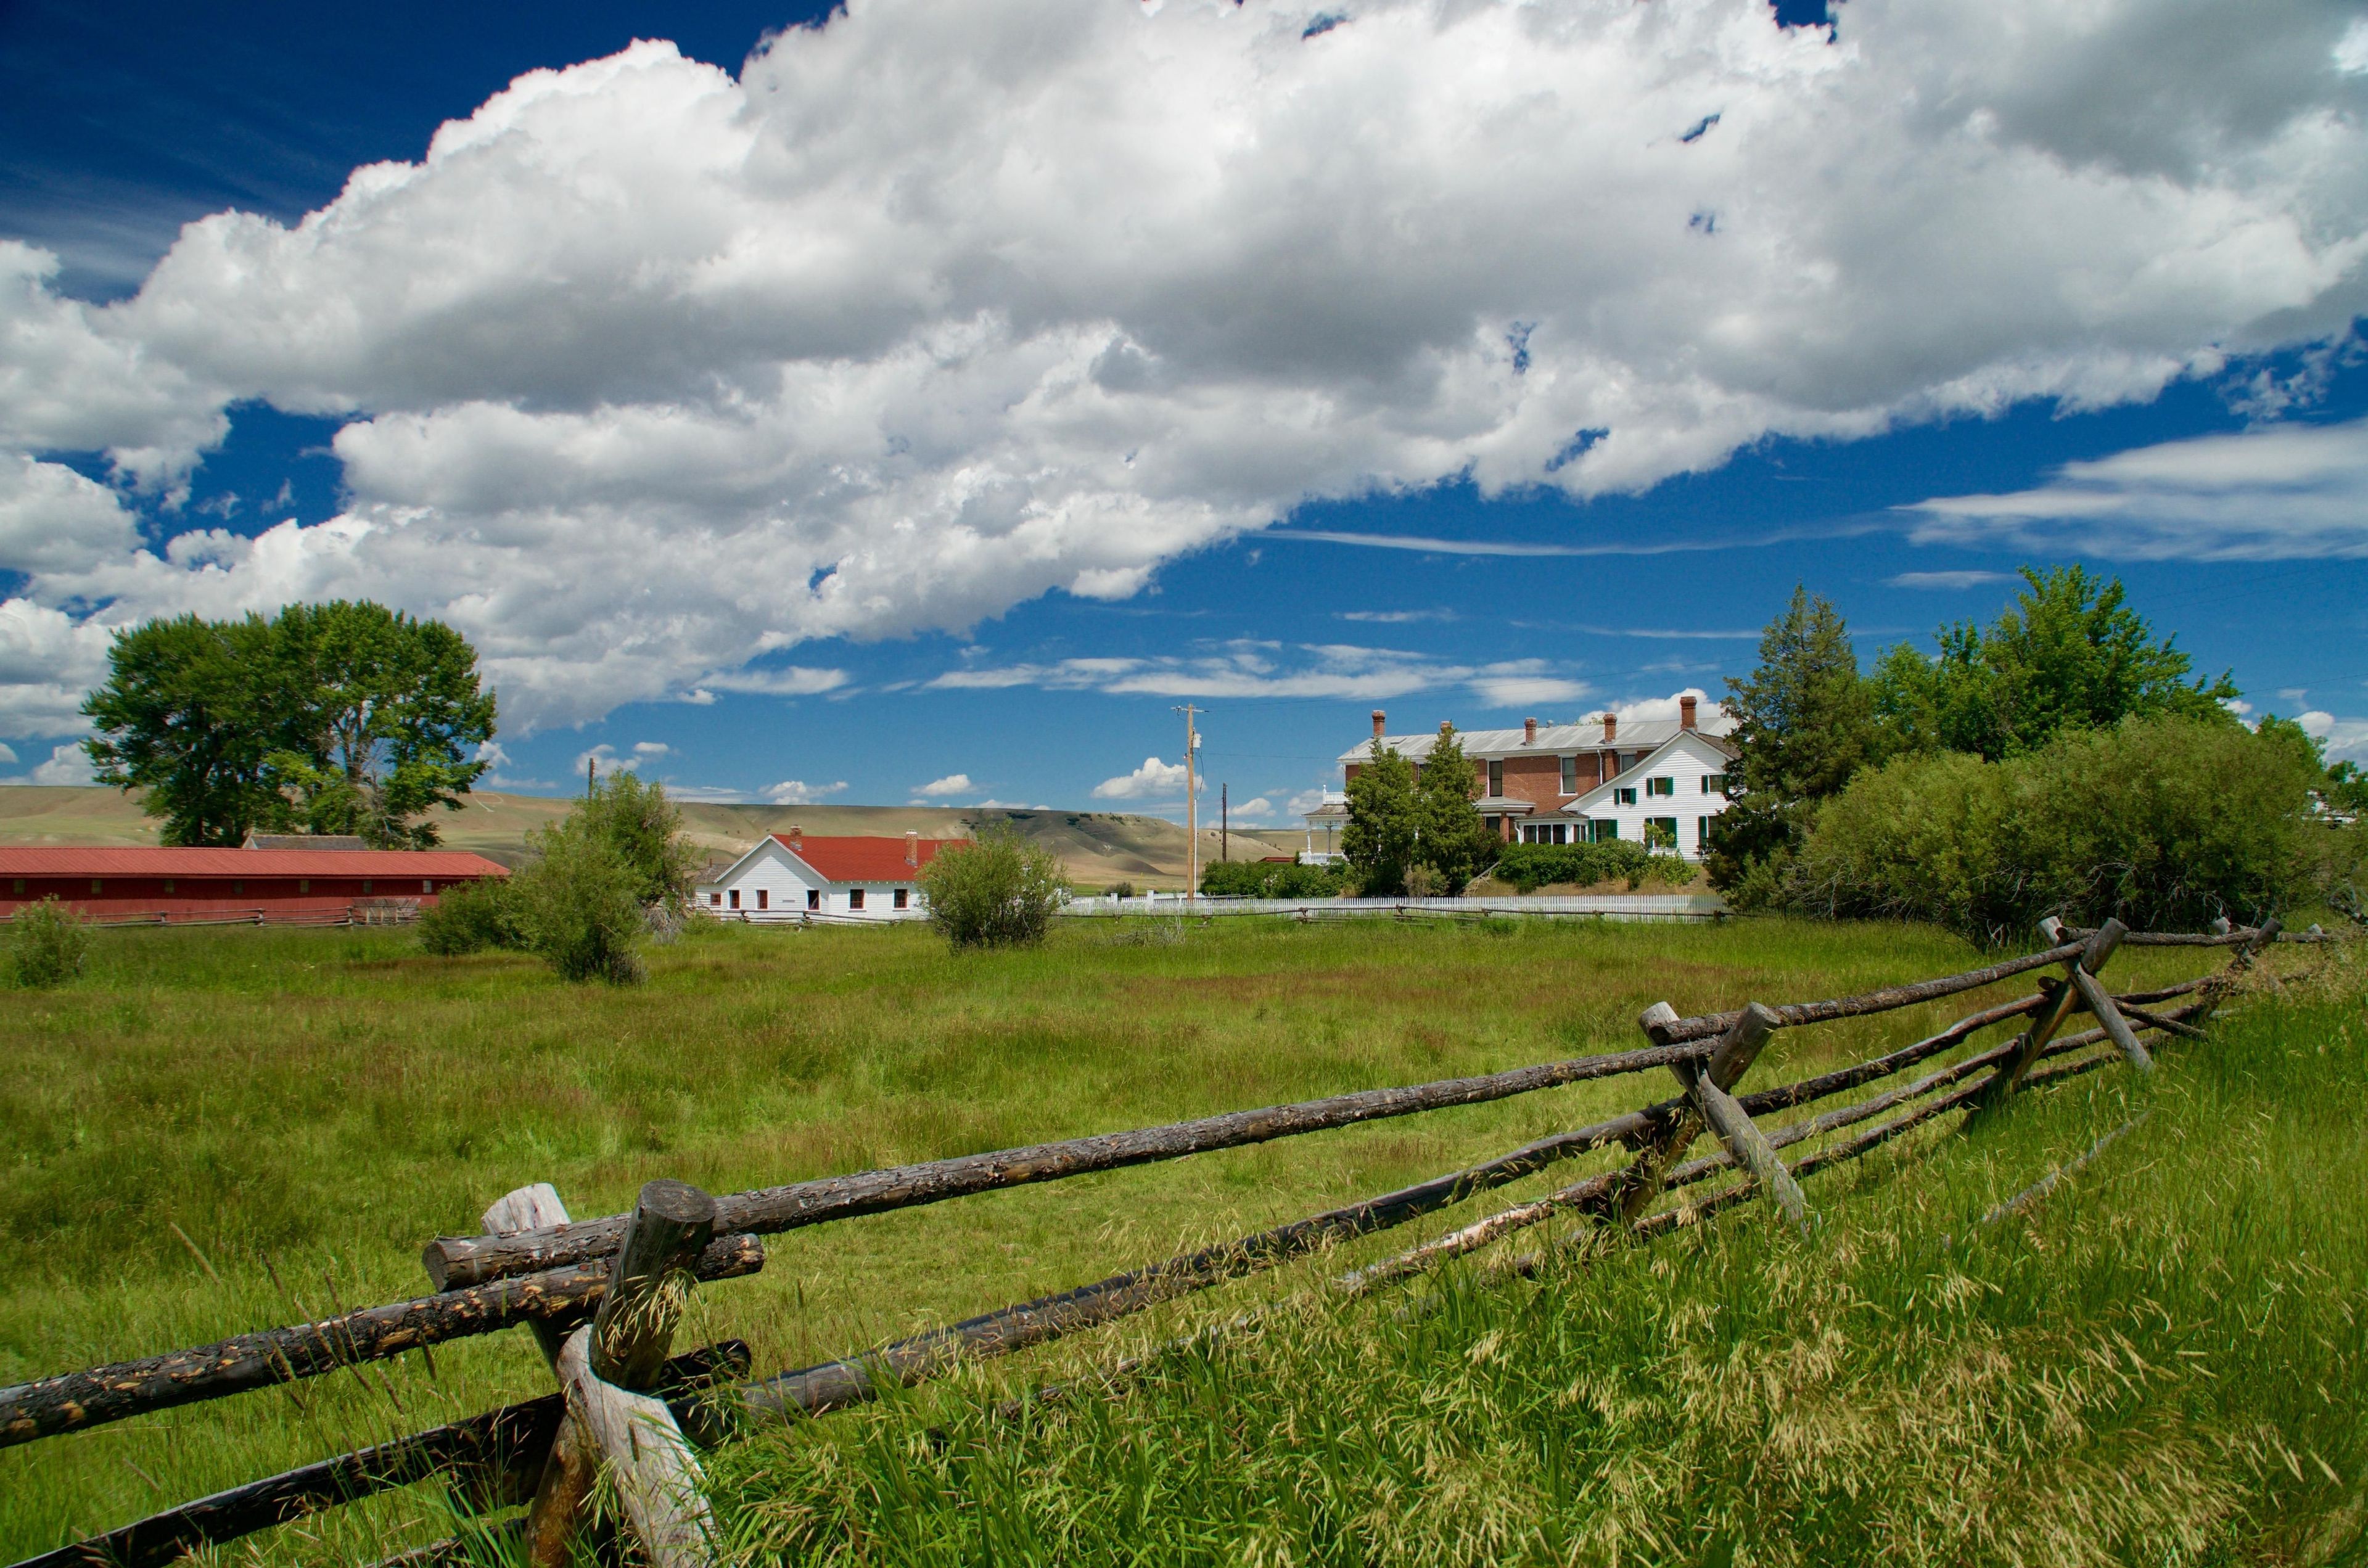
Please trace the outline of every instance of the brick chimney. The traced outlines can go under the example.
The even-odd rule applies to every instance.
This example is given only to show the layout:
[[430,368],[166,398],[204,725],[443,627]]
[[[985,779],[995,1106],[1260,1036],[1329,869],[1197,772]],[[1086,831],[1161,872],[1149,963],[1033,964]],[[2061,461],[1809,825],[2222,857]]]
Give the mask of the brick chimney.
[[1617,718],[1613,712],[1607,710],[1602,715],[1602,740],[1606,744],[1616,741]]
[[918,835],[916,830],[908,830],[906,834],[905,862],[908,867],[917,868],[918,863],[917,847]]
[[1375,742],[1383,739],[1384,734],[1385,714],[1383,710],[1376,709],[1372,711],[1372,735]]
[[1537,738],[1538,720],[1532,717],[1524,720],[1524,745],[1535,745]]
[[1681,695],[1679,700],[1681,729],[1693,732],[1697,726],[1697,699],[1691,695]]
[[1443,736],[1448,735],[1452,730],[1452,721],[1441,721],[1440,727],[1440,733]]
[[802,841],[803,832],[802,825],[792,824],[783,830],[782,836],[793,846],[799,846]]

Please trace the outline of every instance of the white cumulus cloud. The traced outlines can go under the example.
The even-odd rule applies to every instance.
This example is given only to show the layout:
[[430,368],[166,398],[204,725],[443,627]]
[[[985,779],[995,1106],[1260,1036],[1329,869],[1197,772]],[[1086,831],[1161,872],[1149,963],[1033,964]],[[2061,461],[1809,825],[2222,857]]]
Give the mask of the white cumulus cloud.
[[[82,621],[362,593],[450,619],[480,646],[513,727],[583,722],[627,701],[819,686],[826,675],[736,674],[803,642],[964,627],[1046,591],[1119,598],[1178,554],[1275,520],[1302,501],[1469,478],[1486,494],[1537,484],[1587,496],[1706,468],[1770,434],[1843,438],[2041,396],[2078,408],[2143,398],[2236,352],[2332,338],[2368,303],[2368,85],[2351,17],[2309,0],[2213,6],[2190,0],[1852,0],[1839,35],[1777,28],[1761,0],[1372,1],[1323,30],[1304,0],[1076,6],[1072,0],[856,0],[822,27],[784,31],[733,77],[654,41],[567,69],[533,72],[438,133],[422,160],[358,168],[334,203],[293,224],[228,211],[189,224],[134,298],[100,308],[59,297],[44,254],[0,243],[0,457],[18,464],[63,450],[102,451],[124,486],[170,494],[243,398],[350,419],[334,441],[349,502],[341,517],[248,540],[198,530],[147,549],[63,478],[0,524],[0,546],[27,554],[25,603]],[[87,667],[64,651],[0,712],[51,710]]]
[[916,787],[912,792],[916,798],[934,800],[972,793],[975,788],[967,773],[954,773]]
[[1108,778],[1094,788],[1092,794],[1095,799],[1139,800],[1183,797],[1186,790],[1188,770],[1182,762],[1168,765],[1154,755],[1131,773]]
[[766,800],[776,805],[817,804],[831,795],[842,792],[849,787],[844,780],[818,786],[810,785],[799,780],[788,780],[773,785],[764,791]]
[[[54,745],[49,756],[25,775],[0,778],[0,785],[65,786],[87,786],[96,782],[93,768],[87,755],[79,744]],[[13,763],[17,760],[11,751],[3,760]]]

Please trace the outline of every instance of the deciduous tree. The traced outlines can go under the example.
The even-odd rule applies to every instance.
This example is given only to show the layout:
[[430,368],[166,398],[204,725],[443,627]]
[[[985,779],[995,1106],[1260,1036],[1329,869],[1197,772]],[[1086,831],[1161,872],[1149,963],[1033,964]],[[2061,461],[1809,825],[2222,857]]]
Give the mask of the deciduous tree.
[[438,841],[431,809],[453,809],[486,767],[474,754],[494,733],[495,699],[480,688],[474,650],[452,629],[363,602],[290,607],[271,620],[206,621],[193,616],[146,622],[116,635],[108,679],[83,705],[97,733],[87,744],[101,781],[143,790],[145,810],[165,820],[164,839],[176,845],[235,844],[252,828],[359,834],[380,846],[427,846]]
[[1878,665],[1870,687],[1887,752],[1962,751],[1996,760],[2038,749],[2066,729],[2103,729],[2133,717],[2177,716],[2210,722],[2235,723],[2225,704],[2239,693],[2229,676],[2190,678],[2192,661],[2172,638],[2157,639],[2147,620],[2129,607],[2122,583],[2100,579],[2078,564],[2049,571],[2021,569],[2027,586],[1987,629],[1967,621],[1941,627],[1938,656],[1928,659],[1907,643],[1891,648]]

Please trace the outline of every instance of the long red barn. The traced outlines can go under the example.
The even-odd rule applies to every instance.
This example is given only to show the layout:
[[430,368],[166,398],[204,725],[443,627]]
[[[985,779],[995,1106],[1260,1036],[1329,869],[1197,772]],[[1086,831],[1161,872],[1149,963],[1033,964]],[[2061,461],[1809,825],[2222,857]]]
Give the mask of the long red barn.
[[431,906],[450,886],[508,874],[500,864],[466,851],[274,849],[214,847],[0,846],[0,916],[51,895],[93,918],[331,919],[367,901],[403,900]]

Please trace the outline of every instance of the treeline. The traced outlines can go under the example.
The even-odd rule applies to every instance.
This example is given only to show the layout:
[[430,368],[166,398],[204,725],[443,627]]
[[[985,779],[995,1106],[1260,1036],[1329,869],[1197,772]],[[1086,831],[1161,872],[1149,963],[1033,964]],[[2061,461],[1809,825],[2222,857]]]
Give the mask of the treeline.
[[2113,915],[2136,926],[2194,928],[2218,915],[2248,922],[2309,898],[2357,899],[2361,836],[2325,830],[2360,809],[2361,776],[2349,763],[2328,769],[2309,735],[2274,715],[2248,729],[2231,707],[2238,692],[2229,676],[2195,676],[2189,656],[2128,606],[2123,587],[2074,566],[2045,573],[2024,569],[2025,588],[1994,623],[1943,625],[1937,657],[1901,643],[1862,674],[1839,614],[1802,589],[1764,633],[1754,675],[1726,683],[1741,757],[1730,774],[1734,804],[1712,824],[1709,878],[1736,907],[1934,920],[1987,944],[2020,939],[2047,913],[2089,925]]
[[438,841],[431,810],[456,807],[488,765],[474,758],[495,732],[495,698],[480,689],[474,649],[452,628],[365,602],[339,601],[218,622],[192,616],[152,620],[117,634],[109,650],[109,676],[82,705],[97,733],[86,744],[100,782],[141,790],[146,812],[162,819],[161,841],[175,846],[236,845],[251,831],[358,835],[378,847],[427,847]]

